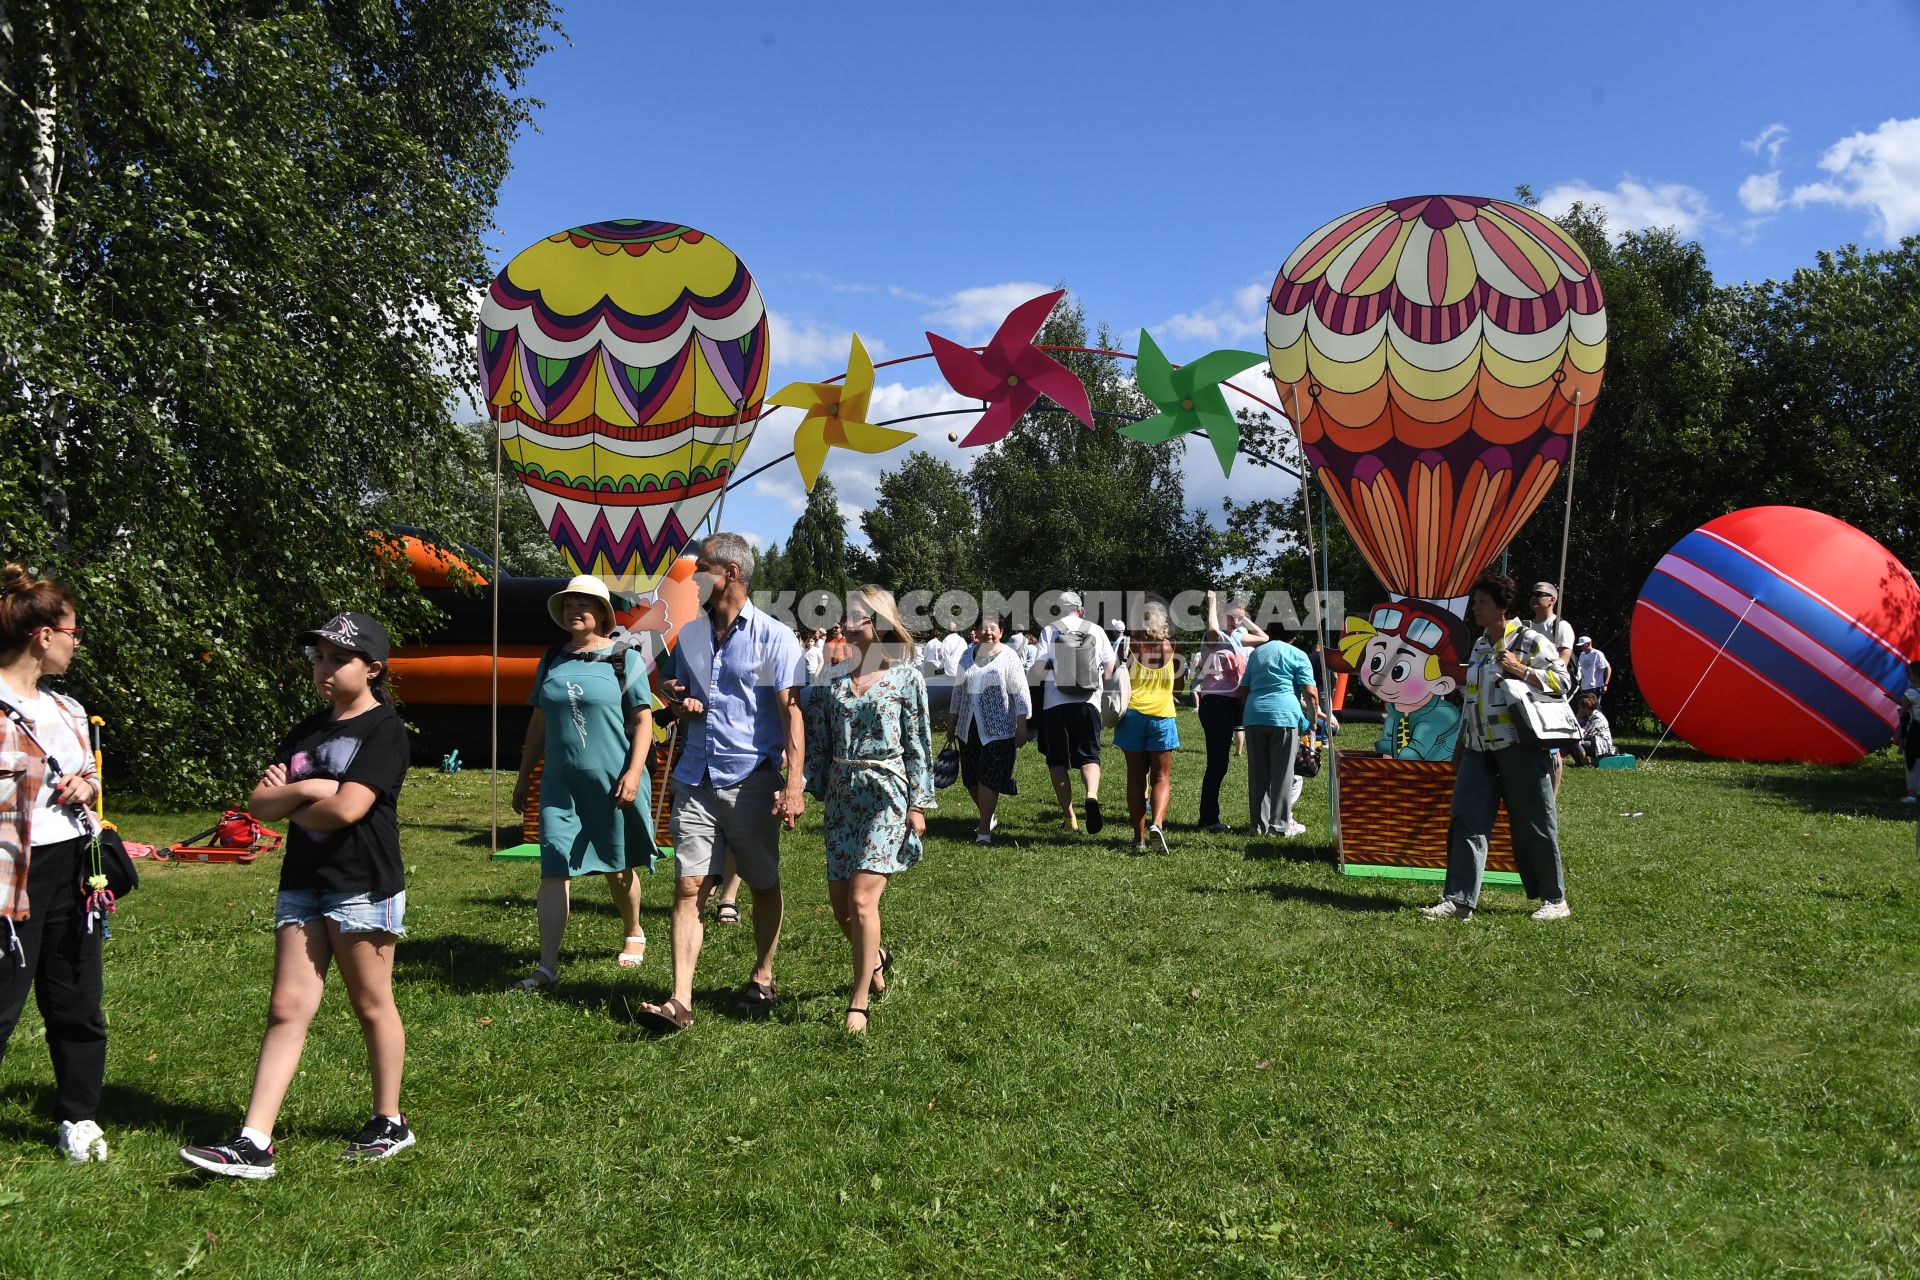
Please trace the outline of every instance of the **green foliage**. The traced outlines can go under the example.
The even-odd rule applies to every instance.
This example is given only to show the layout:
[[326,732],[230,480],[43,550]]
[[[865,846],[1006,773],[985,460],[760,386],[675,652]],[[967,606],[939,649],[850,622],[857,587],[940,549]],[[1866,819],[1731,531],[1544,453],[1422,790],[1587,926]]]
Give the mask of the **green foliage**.
[[838,598],[844,597],[849,587],[847,534],[846,525],[831,478],[823,474],[817,480],[805,508],[793,527],[786,548],[783,570],[785,577],[780,589],[794,591],[801,598],[814,591],[826,591]]
[[[1148,590],[1168,595],[1206,585],[1218,563],[1213,536],[1203,513],[1186,507],[1178,452],[1172,447],[1145,447],[1118,434],[1120,420],[1138,420],[1155,411],[1137,391],[1130,368],[1113,356],[1055,353],[1088,389],[1098,424],[1091,431],[1060,411],[1039,407],[1025,415],[1002,441],[985,449],[967,478],[979,520],[979,558],[986,586],[1004,593],[1078,587],[1107,591]],[[1041,344],[1089,347],[1085,311],[1070,298],[1057,307],[1038,337]],[[1114,338],[1103,326],[1097,346],[1113,350]]]
[[[374,505],[374,524],[379,527],[408,525],[422,509],[443,512],[439,522],[428,531],[432,541],[451,548],[466,548],[492,558],[495,491],[493,424],[484,421],[468,424],[444,454],[415,459],[412,483],[406,492],[383,495]],[[521,484],[504,461],[500,480],[501,562],[509,576],[551,577],[568,575],[565,559],[548,534]]]
[[[449,408],[468,379],[473,300],[489,275],[481,241],[514,137],[529,118],[521,80],[553,26],[549,0],[419,0],[383,5],[257,0],[149,0],[144,5],[14,0],[0,35],[0,76],[20,97],[0,108],[0,172],[34,174],[45,143],[55,196],[50,228],[20,183],[0,190],[0,518],[7,554],[65,578],[80,593],[89,644],[70,681],[123,749],[117,783],[177,795],[232,795],[309,697],[292,635],[337,608],[370,610],[402,637],[430,620],[406,576],[389,571],[368,531],[388,521],[454,528],[460,487],[441,472],[472,447]],[[46,109],[43,130],[22,102]]]
[[[1844,770],[1702,761],[1668,747],[1651,770],[1568,773],[1561,808],[1573,918],[1535,926],[1518,892],[1489,889],[1478,919],[1455,927],[1416,917],[1438,886],[1341,877],[1328,862],[1326,776],[1308,784],[1299,814],[1309,834],[1286,844],[1192,830],[1203,753],[1195,715],[1182,712],[1167,857],[1127,858],[1120,753],[1107,751],[1107,833],[1063,837],[1041,760],[1023,749],[993,849],[973,847],[974,809],[958,786],[941,792],[921,865],[889,882],[880,915],[898,964],[862,1043],[840,1031],[850,964],[819,878],[820,806],[786,839],[786,912],[772,1019],[742,1021],[728,1007],[754,960],[751,928],[707,928],[689,1032],[660,1042],[640,1033],[632,1009],[666,994],[671,875],[641,876],[649,957],[639,970],[616,969],[621,927],[602,888],[578,886],[557,988],[545,998],[503,992],[537,957],[536,868],[484,861],[489,774],[413,772],[400,797],[410,916],[393,975],[410,1049],[403,1099],[421,1143],[371,1170],[337,1156],[367,1111],[366,1049],[334,975],[282,1116],[274,1181],[194,1189],[174,1150],[231,1132],[245,1099],[273,961],[273,867],[154,866],[114,918],[104,997],[112,1038],[105,1124],[111,1162],[76,1170],[50,1151],[51,1074],[30,1007],[0,1068],[0,1275],[66,1280],[173,1274],[198,1255],[200,1277],[386,1280],[581,1277],[1433,1277],[1910,1277],[1920,1270],[1915,1054],[1920,1045],[1920,946],[1912,820],[1891,752]],[[209,814],[121,810],[130,837],[152,841],[199,829]],[[1222,800],[1229,822],[1246,819],[1245,771],[1235,762]]]
[[874,506],[861,514],[861,526],[867,537],[875,581],[898,593],[924,589],[936,595],[948,590],[977,591],[984,585],[978,562],[979,528],[965,472],[931,455],[916,450],[896,469],[882,474]]

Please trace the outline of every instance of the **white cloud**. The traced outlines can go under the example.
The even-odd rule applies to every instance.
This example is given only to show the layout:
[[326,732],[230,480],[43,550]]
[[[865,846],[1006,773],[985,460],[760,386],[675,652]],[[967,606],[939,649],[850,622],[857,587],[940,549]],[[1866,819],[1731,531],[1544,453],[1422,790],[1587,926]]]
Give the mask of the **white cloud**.
[[1610,231],[1617,236],[1628,231],[1673,227],[1681,236],[1695,236],[1714,218],[1707,196],[1698,189],[1683,183],[1646,184],[1629,176],[1610,190],[1597,188],[1579,180],[1556,185],[1541,195],[1540,209],[1550,217],[1563,216],[1576,202],[1605,208]]
[[1871,133],[1856,133],[1830,146],[1819,162],[1819,167],[1834,176],[1829,180],[1798,186],[1787,199],[1791,205],[1828,204],[1871,211],[1870,231],[1890,243],[1920,231],[1920,117],[1901,120],[1887,120]]
[[[809,321],[798,321],[781,313],[768,310],[772,354],[782,368],[811,373],[825,370],[834,373],[843,372],[850,350],[852,330],[824,328]],[[861,341],[875,360],[884,358],[886,347],[881,341],[863,336]]]
[[789,472],[784,469],[776,469],[751,481],[750,493],[780,503],[796,514],[804,510],[807,504],[807,495],[799,480],[797,471]]
[[1173,315],[1157,327],[1171,338],[1216,342],[1257,336],[1263,333],[1272,272],[1265,277],[1267,284],[1258,280],[1237,289],[1226,299],[1216,299],[1198,310]]
[[742,530],[741,536],[756,553],[764,551],[768,541],[765,536],[756,532]]
[[[940,301],[939,305],[924,317],[930,323],[956,330],[963,337],[985,336],[994,331],[1013,308],[1037,296],[1054,291],[1051,286],[1030,282],[1008,282],[999,284],[963,289]],[[901,289],[895,296],[917,297]]]
[[1768,125],[1754,138],[1743,141],[1741,145],[1743,149],[1757,155],[1764,151],[1767,155],[1769,164],[1778,167],[1781,151],[1790,137],[1790,132],[1785,124],[1776,122]]
[[1739,189],[1739,197],[1743,206],[1752,214],[1767,214],[1777,211],[1784,203],[1781,186],[1781,173],[1776,170],[1763,174],[1752,174],[1744,180]]

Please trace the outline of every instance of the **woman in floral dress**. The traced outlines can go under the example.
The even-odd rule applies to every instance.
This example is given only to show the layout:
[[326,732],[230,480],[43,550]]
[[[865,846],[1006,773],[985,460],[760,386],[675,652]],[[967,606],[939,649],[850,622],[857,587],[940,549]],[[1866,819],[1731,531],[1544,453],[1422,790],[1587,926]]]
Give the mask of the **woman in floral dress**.
[[865,1032],[871,995],[884,994],[893,957],[881,944],[879,905],[890,876],[915,864],[921,858],[925,810],[934,808],[929,717],[925,681],[911,661],[912,641],[890,592],[873,585],[856,588],[847,601],[844,630],[852,651],[850,669],[811,699],[806,735],[806,777],[809,790],[822,798],[829,891],[834,913],[852,948],[853,983],[845,1021],[848,1032]]

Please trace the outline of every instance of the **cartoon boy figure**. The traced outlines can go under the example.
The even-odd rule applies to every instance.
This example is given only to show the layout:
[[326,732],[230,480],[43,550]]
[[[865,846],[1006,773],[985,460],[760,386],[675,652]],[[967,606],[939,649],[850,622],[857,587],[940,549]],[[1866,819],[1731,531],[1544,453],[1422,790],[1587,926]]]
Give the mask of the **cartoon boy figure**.
[[1367,617],[1349,616],[1340,644],[1341,655],[1358,674],[1360,682],[1388,706],[1383,734],[1374,749],[1395,759],[1450,760],[1459,734],[1460,711],[1445,698],[1459,686],[1462,623],[1451,615],[1423,602],[1410,599],[1375,606]]

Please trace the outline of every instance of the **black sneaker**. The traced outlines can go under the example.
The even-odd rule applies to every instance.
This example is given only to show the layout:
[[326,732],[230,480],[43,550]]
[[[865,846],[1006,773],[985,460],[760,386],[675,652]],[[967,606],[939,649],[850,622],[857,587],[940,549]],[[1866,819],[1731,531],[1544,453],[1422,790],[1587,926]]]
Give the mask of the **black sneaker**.
[[183,1147],[177,1154],[186,1163],[209,1174],[251,1180],[271,1179],[275,1173],[274,1148],[270,1145],[263,1150],[243,1135],[237,1134],[224,1142],[211,1145]]
[[344,1160],[375,1160],[385,1158],[414,1145],[417,1140],[403,1113],[397,1124],[381,1116],[373,1116],[346,1146],[341,1154]]
[[1104,822],[1101,810],[1100,802],[1096,799],[1089,798],[1085,803],[1086,819],[1086,827],[1089,834],[1097,835],[1103,830]]

